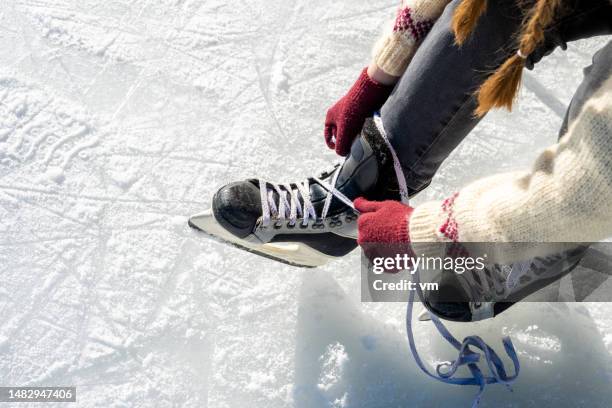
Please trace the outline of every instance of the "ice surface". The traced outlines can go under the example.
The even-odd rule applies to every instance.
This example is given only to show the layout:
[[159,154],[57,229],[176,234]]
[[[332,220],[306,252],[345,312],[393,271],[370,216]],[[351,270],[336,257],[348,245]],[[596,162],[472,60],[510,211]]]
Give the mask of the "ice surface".
[[[77,385],[79,407],[183,406],[188,407],[434,407],[467,406],[476,390],[440,385],[421,375],[406,350],[403,304],[360,304],[358,252],[323,269],[304,271],[277,264],[201,237],[186,227],[186,217],[209,206],[212,191],[228,181],[256,175],[291,181],[324,170],[336,157],[325,148],[321,133],[325,111],[349,86],[368,59],[370,48],[385,22],[393,16],[397,1],[370,2],[363,0],[314,1],[246,0],[241,2],[174,0],[133,1],[7,0],[0,5],[0,385]],[[510,334],[520,353],[524,371],[512,394],[502,387],[490,387],[482,406],[508,407],[565,406],[607,407],[611,396],[612,308],[601,304],[526,304],[517,306],[494,321],[470,325],[450,325],[457,334],[481,334],[496,345],[502,333]],[[538,149],[554,141],[564,109],[592,53],[605,41],[598,39],[571,45],[569,52],[553,54],[527,77],[520,103],[513,114],[493,113],[457,149],[419,200],[442,197],[477,176],[527,165]],[[453,354],[427,323],[418,323],[417,342],[429,362],[447,360]]]

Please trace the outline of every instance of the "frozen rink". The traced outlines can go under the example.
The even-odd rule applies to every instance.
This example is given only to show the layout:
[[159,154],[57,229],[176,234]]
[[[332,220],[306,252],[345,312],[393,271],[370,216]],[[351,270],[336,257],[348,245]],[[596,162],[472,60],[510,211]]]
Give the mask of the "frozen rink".
[[[219,244],[187,228],[187,217],[208,207],[215,189],[229,181],[256,176],[287,182],[318,174],[337,159],[322,141],[323,121],[327,108],[347,90],[363,67],[383,26],[393,18],[398,1],[206,0],[2,0],[0,12],[0,385],[76,385],[79,407],[343,408],[370,407],[468,407],[477,389],[438,384],[421,374],[409,353],[404,328],[405,304],[365,304],[360,302],[359,251],[316,271],[292,268]],[[510,334],[520,355],[523,371],[512,393],[499,385],[487,388],[482,407],[607,407],[612,399],[612,304],[526,303],[515,306],[496,320],[467,325],[448,325],[456,335],[480,334],[502,353],[501,334]],[[490,114],[445,163],[432,185],[417,200],[440,198],[479,176],[526,166],[543,147],[554,141],[567,104],[593,52],[607,41],[601,38],[572,44],[567,52],[556,52],[528,74],[515,112]],[[418,348],[429,363],[446,360],[455,355],[429,322],[417,323]]]

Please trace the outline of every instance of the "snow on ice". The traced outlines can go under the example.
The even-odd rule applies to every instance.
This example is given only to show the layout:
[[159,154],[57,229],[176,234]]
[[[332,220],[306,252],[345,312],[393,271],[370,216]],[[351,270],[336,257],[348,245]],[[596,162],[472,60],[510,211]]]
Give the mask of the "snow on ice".
[[[284,266],[207,239],[187,228],[186,217],[209,206],[213,191],[228,181],[255,176],[284,180],[298,180],[329,167],[336,158],[324,145],[321,126],[327,107],[346,90],[366,61],[378,33],[395,12],[396,1],[314,1],[246,0],[238,4],[216,0],[154,1],[2,1],[0,12],[0,385],[76,385],[79,407],[311,407],[468,406],[475,390],[444,386],[422,376],[408,353],[403,325],[404,304],[361,304],[358,252],[318,270],[306,271]],[[508,407],[553,406],[606,407],[611,397],[612,308],[607,304],[560,304],[534,303],[518,305],[494,321],[449,327],[458,335],[479,334],[495,345],[504,332],[514,338],[524,370],[512,393],[501,387],[489,388],[482,406]],[[481,123],[444,165],[431,187],[417,200],[440,197],[478,176],[528,165],[537,150],[554,141],[565,108],[593,52],[604,40],[597,39],[570,45],[568,52],[556,52],[528,75],[515,113],[494,113]],[[430,323],[420,322],[416,336],[421,352],[432,363],[453,357]]]

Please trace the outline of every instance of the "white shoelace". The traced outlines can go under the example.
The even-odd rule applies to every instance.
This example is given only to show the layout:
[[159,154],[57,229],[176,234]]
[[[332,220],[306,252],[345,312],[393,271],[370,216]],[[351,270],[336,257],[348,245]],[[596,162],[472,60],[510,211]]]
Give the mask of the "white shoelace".
[[[266,227],[270,225],[273,218],[277,222],[289,220],[289,226],[295,226],[300,218],[302,226],[308,226],[310,219],[317,221],[318,217],[310,195],[310,182],[308,179],[303,182],[294,184],[280,183],[273,183],[260,179],[259,184],[261,197],[262,215],[262,226]],[[330,184],[316,177],[312,178],[315,182],[324,188],[328,192],[326,196],[320,219],[325,219],[329,210],[333,197],[337,198],[350,208],[357,213],[351,200],[335,188],[336,183],[341,167],[340,165],[335,171]],[[274,196],[276,192],[278,199],[278,205]]]
[[[295,189],[289,184],[281,184],[273,183],[260,179],[259,181],[262,211],[262,226],[266,227],[270,225],[272,219],[279,221],[289,220],[289,225],[294,226],[297,222],[298,218],[302,218],[302,225],[307,226],[310,219],[317,220],[317,214],[310,197],[310,186],[309,179],[301,183],[295,183]],[[326,217],[334,196],[358,214],[351,200],[335,188],[336,183],[343,161],[335,172],[331,184],[317,178],[312,178],[328,192],[321,215],[321,220]],[[394,168],[398,181],[401,201],[408,206],[408,190],[400,163],[395,151],[386,137],[380,116],[376,115],[374,120],[379,129],[383,129],[383,138],[392,155]],[[275,191],[278,196],[278,206],[274,198]],[[303,205],[299,202],[301,197]]]

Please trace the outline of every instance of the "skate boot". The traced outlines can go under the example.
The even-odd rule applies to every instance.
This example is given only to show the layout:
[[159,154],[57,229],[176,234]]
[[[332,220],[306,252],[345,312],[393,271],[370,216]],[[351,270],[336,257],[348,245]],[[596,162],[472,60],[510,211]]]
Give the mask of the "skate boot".
[[360,195],[373,200],[400,199],[391,154],[372,119],[367,119],[361,134],[354,142],[350,154],[343,164],[317,177],[310,177],[302,182],[284,184],[255,179],[231,183],[221,188],[213,197],[211,209],[188,219],[190,226],[240,248],[291,265],[305,267],[314,267],[322,265],[334,258],[344,256],[356,248],[357,226],[357,214],[352,206],[352,201]]
[[[435,280],[439,285],[438,290],[419,293],[422,302],[427,309],[438,317],[448,320],[465,322],[482,320],[494,317],[506,310],[511,306],[553,283],[569,273],[580,263],[589,245],[577,245],[575,247],[557,252],[542,251],[550,254],[507,265],[491,264],[481,270],[473,269],[460,274],[450,271],[442,271]],[[419,320],[427,320],[427,315],[421,314]],[[534,247],[547,245],[534,243]],[[494,244],[488,244],[492,248]]]

